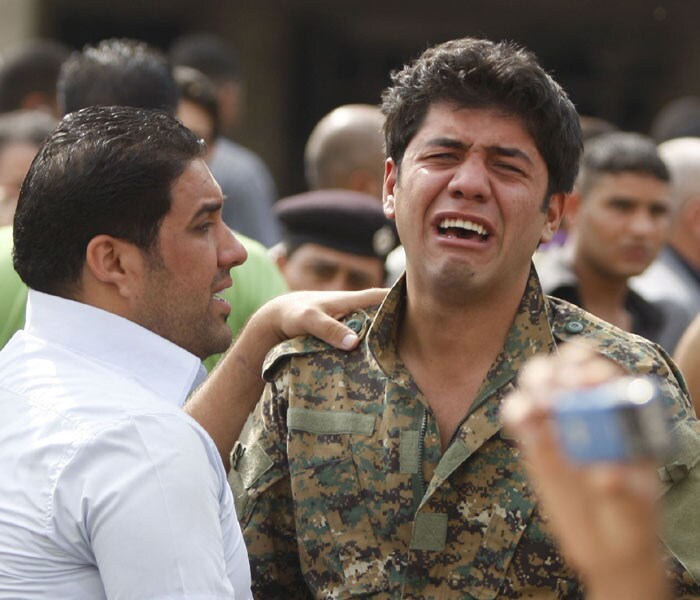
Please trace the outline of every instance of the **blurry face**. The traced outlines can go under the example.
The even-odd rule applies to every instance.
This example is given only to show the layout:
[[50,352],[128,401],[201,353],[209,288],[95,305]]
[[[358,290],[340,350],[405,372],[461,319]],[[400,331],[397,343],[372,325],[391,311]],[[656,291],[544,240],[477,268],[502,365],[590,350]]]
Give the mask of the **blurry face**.
[[32,161],[38,150],[38,146],[25,142],[8,142],[0,151],[0,226],[12,224],[15,210],[22,182],[28,171]]
[[280,267],[290,289],[294,291],[303,290],[345,290],[350,291],[382,286],[384,278],[384,267],[381,259],[342,252],[326,247],[309,243],[301,246],[288,257],[282,257],[279,262]]
[[204,160],[209,160],[214,146],[215,141],[213,133],[214,124],[209,114],[202,107],[197,104],[187,100],[180,100],[176,117],[199,138],[204,140],[207,145],[207,153]]
[[395,220],[407,256],[407,281],[422,297],[460,303],[479,294],[523,288],[528,275],[532,255],[539,241],[548,241],[558,226],[564,199],[564,194],[554,194],[549,200],[549,208],[542,210],[548,183],[547,168],[530,135],[518,118],[488,109],[457,108],[447,104],[435,104],[429,110],[420,128],[408,145],[400,167],[391,159],[387,160],[384,194],[385,215]]
[[583,261],[589,267],[605,276],[624,279],[640,274],[655,258],[669,235],[671,220],[671,203],[668,184],[650,175],[643,175],[630,172],[624,172],[619,174],[602,174],[594,181],[592,187],[571,215],[572,228],[577,236],[577,260]]
[[220,189],[203,160],[198,159],[191,162],[172,188],[171,210],[166,214],[159,231],[158,246],[159,256],[144,255],[146,265],[141,295],[131,319],[203,359],[213,354],[224,351],[230,344],[232,335],[226,321],[231,309],[229,303],[220,296],[221,292],[232,285],[229,269],[243,263],[247,257],[247,252],[220,218],[223,199]]

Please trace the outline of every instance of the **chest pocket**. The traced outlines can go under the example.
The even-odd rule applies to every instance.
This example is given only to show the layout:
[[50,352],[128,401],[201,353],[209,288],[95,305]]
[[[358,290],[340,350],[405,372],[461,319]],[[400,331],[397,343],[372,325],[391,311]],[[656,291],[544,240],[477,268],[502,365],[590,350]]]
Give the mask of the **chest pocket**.
[[339,600],[385,590],[388,584],[383,557],[366,507],[350,445],[350,436],[371,436],[374,428],[374,416],[340,411],[319,411],[302,408],[293,408],[288,411],[288,422],[290,453],[290,473],[301,564],[305,579],[318,598],[331,594]]

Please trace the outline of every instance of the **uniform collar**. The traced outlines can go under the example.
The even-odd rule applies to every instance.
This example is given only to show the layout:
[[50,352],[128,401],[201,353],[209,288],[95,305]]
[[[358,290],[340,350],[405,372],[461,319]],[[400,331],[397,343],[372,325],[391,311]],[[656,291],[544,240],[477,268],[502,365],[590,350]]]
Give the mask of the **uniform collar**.
[[[486,383],[494,378],[500,381],[506,376],[509,380],[516,373],[524,361],[534,354],[553,351],[555,344],[550,325],[549,309],[534,266],[532,264],[526,287],[503,349],[497,358],[489,373]],[[378,310],[368,334],[369,348],[383,371],[390,377],[395,376],[398,370],[397,347],[398,331],[402,318],[406,297],[405,273],[393,286]],[[479,396],[489,391],[483,386]]]
[[182,348],[129,320],[104,310],[79,302],[31,290],[28,295],[25,333],[50,343],[59,345],[92,361],[104,364],[109,368],[119,372],[126,378],[135,380],[162,398],[179,406],[183,405],[188,395],[206,377],[206,371],[198,358]]

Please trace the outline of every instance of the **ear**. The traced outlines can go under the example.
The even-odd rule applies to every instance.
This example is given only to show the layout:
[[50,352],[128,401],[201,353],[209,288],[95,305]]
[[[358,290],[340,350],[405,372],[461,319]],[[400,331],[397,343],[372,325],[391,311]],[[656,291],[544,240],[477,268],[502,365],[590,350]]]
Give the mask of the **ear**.
[[94,278],[101,283],[116,289],[121,297],[130,298],[140,294],[145,270],[145,259],[142,251],[132,243],[104,234],[93,237],[88,244],[86,252],[86,268]]
[[281,252],[274,257],[275,259],[276,264],[279,270],[284,274],[284,270],[287,263],[287,257],[286,252]]
[[566,203],[566,207],[565,216],[567,228],[572,231],[575,227],[581,210],[583,199],[580,193],[575,191],[570,194]]
[[563,217],[568,195],[562,192],[553,194],[550,196],[548,205],[545,214],[545,221],[541,232],[540,243],[545,243],[551,241],[559,226]]
[[398,167],[392,158],[388,158],[385,162],[384,182],[382,191],[383,195],[383,205],[385,216],[389,219],[395,219],[395,194],[398,178]]

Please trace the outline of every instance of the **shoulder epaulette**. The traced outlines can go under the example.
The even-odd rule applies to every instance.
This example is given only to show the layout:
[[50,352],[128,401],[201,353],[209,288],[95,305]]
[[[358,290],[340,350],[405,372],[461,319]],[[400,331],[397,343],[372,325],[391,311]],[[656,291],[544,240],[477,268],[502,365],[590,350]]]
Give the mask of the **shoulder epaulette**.
[[625,331],[568,302],[552,297],[548,297],[553,319],[551,323],[552,333],[557,341],[571,343],[584,342],[595,351],[613,360],[622,366],[637,370],[647,367],[652,370],[661,363],[666,363],[666,355],[659,346],[640,336]]
[[[278,367],[283,361],[292,357],[313,354],[327,351],[340,352],[327,343],[312,336],[300,336],[281,343],[274,347],[267,355],[263,365],[263,376],[266,381],[270,381]],[[370,316],[363,310],[357,310],[343,318],[342,322],[355,332],[361,341],[366,334],[372,321]]]

